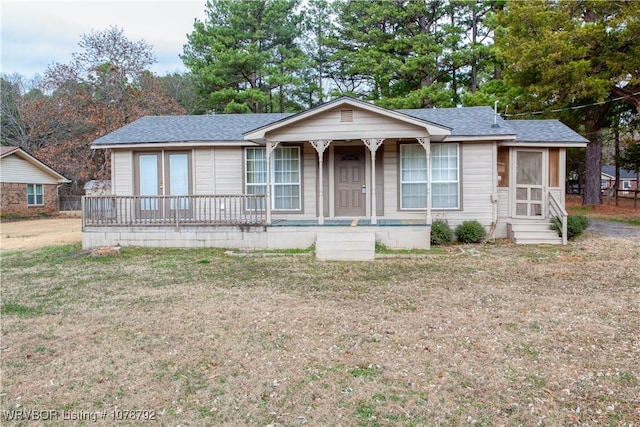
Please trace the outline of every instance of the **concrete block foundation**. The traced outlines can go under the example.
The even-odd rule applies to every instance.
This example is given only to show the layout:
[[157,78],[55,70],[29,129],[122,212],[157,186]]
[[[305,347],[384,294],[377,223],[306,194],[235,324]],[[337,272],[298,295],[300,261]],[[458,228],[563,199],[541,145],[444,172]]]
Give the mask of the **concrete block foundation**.
[[375,241],[391,249],[430,249],[430,226],[422,225],[420,226],[360,226],[356,227],[342,226],[285,226],[273,227],[257,226],[253,227],[209,226],[183,226],[179,227],[155,226],[112,226],[108,227],[86,226],[82,234],[83,249],[109,246],[136,247],[199,248],[215,248],[257,250],[266,249],[304,249],[316,244],[319,232],[346,233],[370,233],[375,235]]

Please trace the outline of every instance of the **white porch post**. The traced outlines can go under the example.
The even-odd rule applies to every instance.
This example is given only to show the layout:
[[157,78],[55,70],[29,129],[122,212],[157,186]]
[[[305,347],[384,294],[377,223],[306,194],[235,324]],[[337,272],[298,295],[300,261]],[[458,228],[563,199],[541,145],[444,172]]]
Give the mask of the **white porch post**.
[[418,143],[425,149],[426,155],[426,162],[427,184],[427,191],[426,210],[427,208],[426,220],[427,224],[432,224],[432,211],[431,183],[430,162],[430,137],[424,138],[417,138]]
[[369,149],[371,153],[371,178],[370,182],[371,190],[371,224],[376,226],[377,222],[377,216],[376,212],[377,208],[376,191],[376,183],[375,179],[376,175],[375,166],[375,154],[377,150],[382,144],[384,140],[383,138],[372,138],[368,139],[361,139],[364,143]]
[[323,154],[325,150],[331,142],[331,140],[314,140],[309,142],[316,150],[318,154],[319,174],[319,189],[318,202],[319,206],[318,210],[319,214],[318,219],[318,224],[323,226],[324,222],[324,212],[323,173]]
[[267,172],[266,187],[266,202],[265,200],[266,206],[266,221],[267,225],[271,225],[271,156],[274,149],[278,146],[279,142],[273,141],[266,141],[266,168]]

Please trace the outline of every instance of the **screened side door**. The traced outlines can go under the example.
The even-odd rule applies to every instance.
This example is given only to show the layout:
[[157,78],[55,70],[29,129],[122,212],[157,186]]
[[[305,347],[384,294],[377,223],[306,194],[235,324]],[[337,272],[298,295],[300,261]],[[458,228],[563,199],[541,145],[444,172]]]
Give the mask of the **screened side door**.
[[543,218],[544,214],[546,182],[545,163],[545,152],[542,150],[517,150],[515,153],[515,162],[514,203],[514,216],[524,218]]

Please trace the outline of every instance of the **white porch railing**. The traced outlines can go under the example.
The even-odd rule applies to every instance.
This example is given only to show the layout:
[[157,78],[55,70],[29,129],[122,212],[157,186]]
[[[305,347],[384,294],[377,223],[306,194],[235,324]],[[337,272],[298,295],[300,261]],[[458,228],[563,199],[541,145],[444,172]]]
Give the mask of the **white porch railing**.
[[82,200],[82,226],[176,225],[266,225],[265,205],[265,195],[190,195],[188,196],[84,196]]
[[549,217],[554,221],[556,217],[561,222],[562,244],[565,245],[567,244],[567,220],[568,214],[563,205],[559,203],[557,199],[553,194],[554,193],[549,192]]

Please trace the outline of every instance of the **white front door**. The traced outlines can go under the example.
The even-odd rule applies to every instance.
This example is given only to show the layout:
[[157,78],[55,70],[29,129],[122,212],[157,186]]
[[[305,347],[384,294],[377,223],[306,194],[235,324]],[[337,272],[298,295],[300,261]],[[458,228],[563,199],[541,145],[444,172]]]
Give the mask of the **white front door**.
[[515,179],[513,191],[513,214],[515,217],[528,218],[544,218],[544,208],[546,204],[546,189],[547,185],[546,180],[545,156],[546,152],[543,150],[515,150]]

